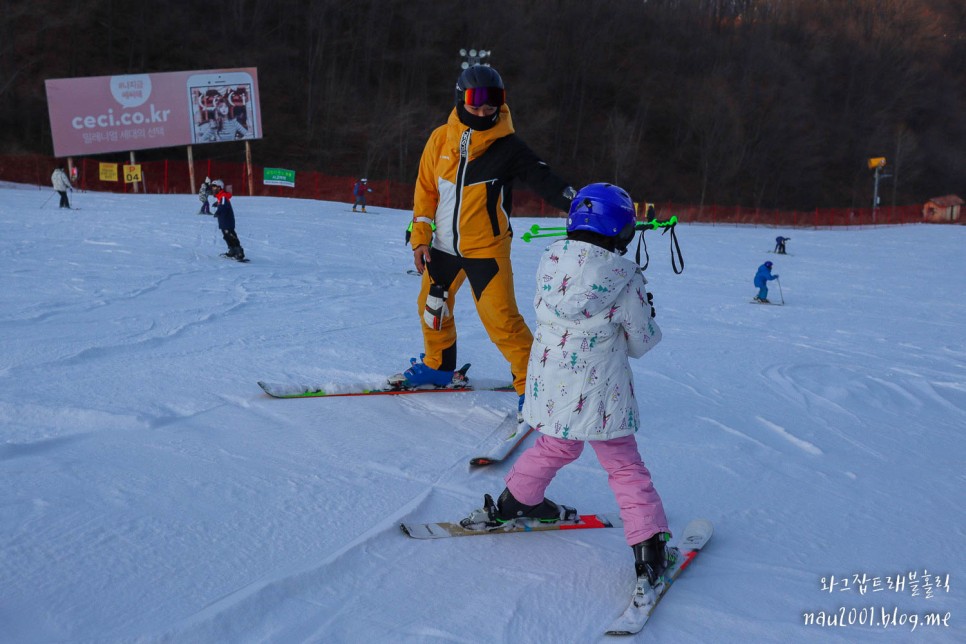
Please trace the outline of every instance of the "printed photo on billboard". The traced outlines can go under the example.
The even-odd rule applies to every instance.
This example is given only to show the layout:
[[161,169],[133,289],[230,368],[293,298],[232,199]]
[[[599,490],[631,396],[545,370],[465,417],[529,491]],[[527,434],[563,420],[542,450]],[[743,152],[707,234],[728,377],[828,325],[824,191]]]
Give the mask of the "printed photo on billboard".
[[46,80],[46,87],[52,136],[55,156],[63,157],[258,138],[262,137],[256,68],[241,68]]
[[191,75],[187,81],[187,92],[190,112],[193,120],[192,143],[204,143],[258,138],[256,131],[255,106],[252,100],[254,93],[254,80],[246,70],[232,72],[208,72]]

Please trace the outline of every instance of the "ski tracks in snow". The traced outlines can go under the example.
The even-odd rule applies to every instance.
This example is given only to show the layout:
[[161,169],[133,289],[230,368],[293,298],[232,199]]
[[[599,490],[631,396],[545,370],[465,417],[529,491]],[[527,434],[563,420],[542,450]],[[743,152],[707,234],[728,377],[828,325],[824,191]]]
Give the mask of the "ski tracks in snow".
[[823,451],[818,447],[812,443],[796,436],[780,425],[769,421],[761,417],[756,417],[757,420],[780,437],[784,439],[794,447],[809,455],[818,456],[823,455]]
[[[412,515],[450,517],[473,508],[465,507],[469,487],[473,485],[467,471],[470,452],[500,423],[506,412],[501,402],[513,406],[515,399],[498,392],[469,392],[444,395],[451,398],[447,403],[427,395],[375,400],[374,404],[404,407],[413,419],[426,419],[426,449],[458,454],[449,467],[421,466],[408,461],[372,460],[366,472],[358,474],[370,482],[371,476],[397,482],[386,487],[416,491],[391,512],[380,517],[352,539],[321,553],[291,562],[232,591],[158,634],[156,639],[178,641],[354,641],[362,632],[392,634],[395,641],[422,641],[429,638],[471,642],[477,638],[418,622],[412,624],[383,622],[381,602],[392,596],[397,601],[419,601],[419,591],[410,585],[414,565],[419,565],[419,555],[412,559],[412,543],[400,534],[398,524]],[[341,494],[361,481],[336,478],[331,494]],[[481,503],[482,492],[501,484],[497,467],[493,467],[495,478],[479,488]],[[368,616],[359,624],[360,609]],[[425,549],[435,563],[439,558]],[[453,405],[456,396],[462,404]],[[439,548],[453,548],[452,543]]]
[[773,444],[764,436],[755,437],[752,433],[752,429],[740,430],[712,418],[699,416],[698,420],[704,421],[730,435],[752,444],[771,455],[787,452],[783,445],[790,446],[803,453],[812,456],[820,456],[824,454],[823,450],[811,442],[797,436],[784,427],[761,416],[753,417],[759,426],[769,430],[773,435],[783,439],[783,443]]

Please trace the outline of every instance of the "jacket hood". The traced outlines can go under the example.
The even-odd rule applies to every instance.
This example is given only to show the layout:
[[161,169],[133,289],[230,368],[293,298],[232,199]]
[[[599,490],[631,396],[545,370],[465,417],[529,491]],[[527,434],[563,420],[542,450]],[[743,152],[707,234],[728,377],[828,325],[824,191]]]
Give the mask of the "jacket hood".
[[556,316],[565,319],[586,319],[611,306],[640,267],[632,261],[593,244],[572,240],[562,240],[551,244],[542,258],[538,278],[541,282],[538,286],[544,305],[553,310]]

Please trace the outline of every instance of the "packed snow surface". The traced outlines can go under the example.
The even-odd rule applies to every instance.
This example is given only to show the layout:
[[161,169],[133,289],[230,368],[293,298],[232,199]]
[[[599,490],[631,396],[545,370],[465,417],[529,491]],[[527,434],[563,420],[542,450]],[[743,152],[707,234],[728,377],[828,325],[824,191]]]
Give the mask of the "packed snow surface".
[[[213,218],[199,215],[193,196],[73,193],[74,210],[59,210],[50,190],[7,185],[0,197],[0,641],[17,642],[593,642],[625,607],[633,584],[632,556],[621,531],[608,529],[416,541],[400,532],[399,523],[460,519],[501,489],[511,462],[472,472],[467,463],[516,403],[515,395],[497,392],[292,400],[270,399],[256,384],[258,380],[338,386],[377,382],[406,367],[422,346],[411,254],[402,241],[410,213],[377,207],[363,216],[344,203],[236,196],[233,201],[248,265],[219,257],[225,248]],[[794,230],[681,224],[676,228],[686,264],[680,276],[671,271],[668,236],[647,232],[650,283],[664,340],[633,365],[643,420],[638,442],[675,530],[697,516],[715,522],[714,539],[673,588],[639,638],[657,642],[961,642],[966,640],[966,489],[966,226],[918,225],[872,229]],[[547,496],[585,513],[617,511],[605,474],[590,449],[554,479]],[[470,380],[509,381],[508,367],[479,324],[468,287],[457,304],[460,362],[471,362]],[[518,238],[512,247],[518,303],[532,327],[536,267],[545,239],[528,244]],[[752,305],[754,270],[768,258],[775,262],[769,297],[785,306]],[[791,237],[787,256],[769,254],[779,233]],[[535,223],[559,225],[562,219],[515,219],[517,234]]]

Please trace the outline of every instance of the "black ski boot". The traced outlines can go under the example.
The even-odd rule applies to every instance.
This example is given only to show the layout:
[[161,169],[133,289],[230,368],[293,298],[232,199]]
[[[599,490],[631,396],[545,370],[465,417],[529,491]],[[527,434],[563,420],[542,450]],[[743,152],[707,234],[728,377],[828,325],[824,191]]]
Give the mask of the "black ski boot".
[[645,541],[632,546],[635,559],[635,570],[638,577],[645,577],[651,586],[655,586],[669,565],[669,553],[666,546],[667,541],[670,535],[667,533],[659,532]]
[[503,523],[519,518],[527,518],[536,519],[542,522],[556,522],[562,520],[572,520],[576,518],[576,509],[559,505],[545,498],[540,504],[529,506],[523,504],[516,499],[507,487],[499,497],[493,515],[496,520]]
[[546,499],[539,504],[532,506],[523,505],[513,497],[506,488],[499,498],[499,502],[495,502],[490,494],[485,494],[483,507],[474,511],[467,517],[460,521],[460,525],[469,530],[488,531],[497,529],[517,519],[531,519],[543,523],[555,523],[559,521],[575,521],[577,517],[576,509],[566,506],[561,506]]

